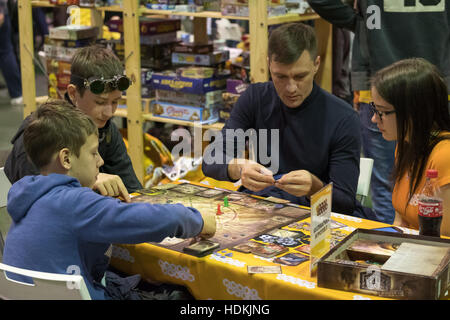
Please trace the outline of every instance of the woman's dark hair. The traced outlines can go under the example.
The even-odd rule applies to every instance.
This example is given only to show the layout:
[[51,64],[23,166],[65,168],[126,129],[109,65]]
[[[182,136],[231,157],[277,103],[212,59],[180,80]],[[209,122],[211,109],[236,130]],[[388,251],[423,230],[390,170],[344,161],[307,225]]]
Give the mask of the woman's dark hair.
[[432,150],[441,140],[450,139],[450,134],[439,134],[444,131],[450,131],[450,121],[448,97],[448,89],[442,76],[434,65],[422,58],[412,58],[399,61],[377,72],[373,78],[371,83],[381,97],[390,104],[394,106],[396,112],[397,134],[397,153],[393,175],[394,182],[399,181],[405,174],[409,174],[410,180],[410,187],[409,202],[425,172],[428,159]]
[[309,52],[312,60],[316,59],[317,53],[317,42],[314,29],[306,24],[300,22],[298,23],[293,23],[285,24],[272,31],[269,38],[268,53],[269,61],[274,61],[285,64],[291,64],[297,61],[301,55],[305,50]]

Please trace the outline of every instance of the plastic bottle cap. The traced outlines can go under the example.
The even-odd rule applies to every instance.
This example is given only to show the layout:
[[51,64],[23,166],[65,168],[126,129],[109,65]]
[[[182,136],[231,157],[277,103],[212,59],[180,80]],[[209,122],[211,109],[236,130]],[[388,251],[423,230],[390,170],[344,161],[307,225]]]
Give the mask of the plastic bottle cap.
[[433,169],[428,169],[426,172],[426,176],[430,178],[437,178],[438,176],[438,171]]

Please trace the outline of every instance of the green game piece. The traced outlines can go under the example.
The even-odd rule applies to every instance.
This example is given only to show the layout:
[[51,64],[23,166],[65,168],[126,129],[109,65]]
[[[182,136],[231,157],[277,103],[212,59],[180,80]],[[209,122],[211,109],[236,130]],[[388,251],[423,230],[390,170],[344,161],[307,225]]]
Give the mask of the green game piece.
[[226,195],[224,198],[224,207],[228,207],[229,206],[228,202],[228,198]]

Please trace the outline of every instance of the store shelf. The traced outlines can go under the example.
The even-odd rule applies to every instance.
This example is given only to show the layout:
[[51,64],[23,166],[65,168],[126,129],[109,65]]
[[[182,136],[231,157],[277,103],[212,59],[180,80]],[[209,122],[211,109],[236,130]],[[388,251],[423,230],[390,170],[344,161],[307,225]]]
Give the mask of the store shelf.
[[[187,121],[167,118],[158,117],[154,116],[150,113],[143,113],[142,116],[144,121],[149,121],[167,123],[186,126],[195,126],[195,123],[191,121]],[[202,129],[207,129],[220,130],[224,127],[224,123],[219,122],[209,124],[205,124],[201,125]],[[128,118],[128,108],[118,108],[114,114],[115,118],[116,117]],[[40,106],[39,105],[44,103],[48,100],[48,96],[41,96],[36,98],[36,105]],[[147,98],[142,98],[142,102],[147,106],[151,100]],[[122,99],[126,99],[125,95]]]
[[221,14],[221,12],[215,11],[190,12],[177,11],[169,10],[159,10],[149,9],[141,6],[140,13],[143,15],[166,15],[185,16],[201,18],[214,18],[219,19],[223,18],[239,20],[249,20],[249,17],[235,16],[226,16]]
[[[40,1],[34,0],[36,1],[31,1],[32,6],[35,7],[51,7],[49,8],[56,7],[66,7],[69,5],[58,5],[52,4],[47,1]],[[101,11],[109,11],[122,12],[123,10],[123,8],[119,6],[115,5],[117,6],[96,7],[79,7],[82,8],[89,9],[93,9]]]
[[[194,122],[168,118],[157,117],[150,113],[142,113],[142,117],[144,121],[148,121],[166,123],[185,126],[193,126],[197,125]],[[219,122],[209,124],[201,124],[202,129],[207,129],[220,130],[224,127],[224,123]],[[113,116],[119,117],[126,118],[128,117],[128,112],[127,108],[118,108]]]
[[311,20],[319,19],[321,17],[320,16],[314,13],[306,13],[304,14],[288,14],[279,16],[269,17],[268,20],[268,25],[273,25],[286,23]]
[[[207,34],[207,18],[213,18],[218,19],[245,20],[249,21],[250,47],[250,76],[251,82],[266,82],[269,78],[269,73],[267,60],[268,50],[269,26],[298,21],[315,20],[315,28],[318,41],[318,52],[321,58],[321,65],[315,79],[318,84],[327,91],[331,92],[332,56],[332,29],[330,24],[314,13],[300,14],[289,14],[281,16],[268,17],[266,1],[256,0],[248,0],[249,6],[249,17],[229,16],[223,15],[219,12],[206,11],[200,12],[183,12],[163,10],[152,10],[139,5],[137,1],[125,0],[123,6],[101,7],[92,8],[92,25],[99,26],[102,22],[102,14],[106,11],[116,11],[123,12],[125,56],[130,57],[125,64],[126,74],[136,79],[135,85],[131,86],[127,92],[127,108],[121,108],[116,111],[115,116],[126,118],[128,126],[128,137],[131,142],[128,150],[136,174],[142,183],[144,172],[142,157],[144,146],[142,131],[144,122],[151,121],[177,124],[185,126],[194,126],[193,122],[156,117],[148,113],[149,99],[141,98],[141,79],[139,19],[140,15],[165,17],[170,16],[185,16],[193,18],[194,41],[200,43],[206,42],[210,39]],[[47,1],[37,0],[18,0],[20,43],[20,54],[23,92],[25,106],[24,111],[25,117],[36,109],[36,105],[46,101],[47,97],[35,97],[35,77],[33,59],[31,52],[33,52],[32,7],[57,7]],[[202,129],[208,129],[221,130],[224,124],[220,123],[202,125]]]
[[[180,120],[167,118],[156,117],[151,114],[143,114],[143,119],[146,121],[151,121],[158,122],[167,123],[185,126],[195,126],[196,124],[195,122],[189,121]],[[217,123],[207,124],[203,124],[201,125],[202,129],[207,129],[220,130],[224,127],[224,123],[216,122]]]

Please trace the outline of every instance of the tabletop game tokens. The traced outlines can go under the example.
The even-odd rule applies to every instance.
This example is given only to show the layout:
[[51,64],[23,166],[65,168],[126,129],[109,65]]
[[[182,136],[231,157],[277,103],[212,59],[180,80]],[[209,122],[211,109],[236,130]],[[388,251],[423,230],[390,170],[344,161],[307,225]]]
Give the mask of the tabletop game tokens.
[[217,210],[216,215],[222,215],[223,213],[220,208],[220,204],[221,203],[217,204]]

